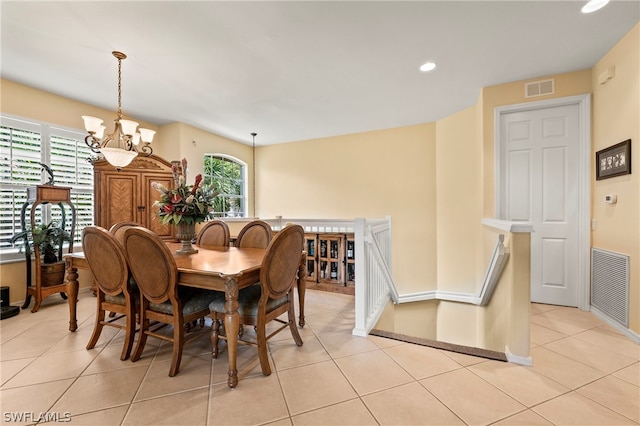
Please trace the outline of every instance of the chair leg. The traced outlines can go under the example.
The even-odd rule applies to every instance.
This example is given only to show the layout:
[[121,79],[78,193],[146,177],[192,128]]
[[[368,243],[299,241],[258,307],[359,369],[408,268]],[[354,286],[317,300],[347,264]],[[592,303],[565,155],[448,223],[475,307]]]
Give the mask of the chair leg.
[[212,316],[213,318],[212,324],[211,326],[212,330],[211,334],[212,352],[212,358],[217,359],[219,352],[218,346],[219,338],[219,330],[221,325],[221,321],[217,317],[214,312]]
[[175,376],[179,371],[181,359],[184,343],[184,339],[185,331],[184,322],[181,315],[175,315],[174,318],[174,327],[172,359],[169,375],[171,377]]
[[271,370],[269,362],[268,352],[267,348],[266,327],[266,323],[259,323],[257,327],[257,339],[258,353],[262,371],[263,375],[267,376],[271,374]]
[[136,319],[135,310],[133,306],[129,306],[128,311],[126,316],[125,337],[123,348],[120,359],[124,361],[130,357],[131,351],[133,346],[135,330],[136,326]]
[[299,333],[295,320],[295,308],[292,300],[289,305],[288,316],[288,322],[291,333],[297,346],[303,346],[303,341]]
[[102,301],[98,300],[97,305],[97,309],[96,320],[94,325],[94,329],[89,341],[85,349],[90,349],[94,348],[101,334],[102,330],[104,326],[105,312],[101,307],[101,302]]
[[140,315],[140,320],[139,336],[134,353],[131,357],[131,361],[134,362],[140,359],[146,343],[147,336],[147,332],[149,329],[149,320],[143,310]]

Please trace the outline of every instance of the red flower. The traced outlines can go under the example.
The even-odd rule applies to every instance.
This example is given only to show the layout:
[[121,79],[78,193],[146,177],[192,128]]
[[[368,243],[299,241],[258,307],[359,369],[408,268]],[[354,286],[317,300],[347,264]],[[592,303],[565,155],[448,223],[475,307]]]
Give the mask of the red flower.
[[195,194],[197,189],[202,181],[203,178],[201,174],[198,174],[195,179],[195,182],[191,192],[191,194]]
[[171,202],[175,204],[180,203],[178,202],[182,201],[182,197],[179,194],[175,193],[172,196]]
[[173,205],[164,205],[163,208],[164,212],[169,214],[172,213],[173,213],[174,209]]

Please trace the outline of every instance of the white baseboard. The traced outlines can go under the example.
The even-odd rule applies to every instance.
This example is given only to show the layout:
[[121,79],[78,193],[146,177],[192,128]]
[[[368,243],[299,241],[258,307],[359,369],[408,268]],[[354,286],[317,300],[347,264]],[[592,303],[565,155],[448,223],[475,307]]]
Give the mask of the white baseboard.
[[600,319],[606,322],[606,323],[627,336],[636,343],[640,344],[640,335],[632,330],[625,327],[614,320],[594,306],[590,306],[590,311]]
[[506,346],[505,347],[505,354],[507,358],[508,362],[526,366],[532,366],[533,364],[532,357],[530,356],[525,357],[513,354],[509,349],[508,345]]

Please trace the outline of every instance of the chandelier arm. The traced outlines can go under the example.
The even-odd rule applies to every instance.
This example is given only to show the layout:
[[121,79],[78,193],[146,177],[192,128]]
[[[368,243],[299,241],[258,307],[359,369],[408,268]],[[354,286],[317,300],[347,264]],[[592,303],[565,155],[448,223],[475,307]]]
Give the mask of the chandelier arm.
[[150,156],[153,152],[153,150],[149,143],[144,143],[144,145],[138,149],[147,156]]
[[100,153],[100,140],[99,140],[92,134],[90,134],[85,137],[85,141],[86,145],[90,148],[92,152],[97,153],[95,154]]

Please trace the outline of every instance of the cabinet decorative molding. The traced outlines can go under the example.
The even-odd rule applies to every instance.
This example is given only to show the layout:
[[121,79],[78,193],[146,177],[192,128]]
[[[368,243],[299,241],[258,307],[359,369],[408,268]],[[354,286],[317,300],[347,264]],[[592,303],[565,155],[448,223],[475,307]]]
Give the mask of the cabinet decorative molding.
[[136,222],[156,233],[164,239],[175,239],[175,228],[169,224],[161,224],[153,210],[153,204],[159,199],[160,195],[151,185],[154,181],[172,189],[174,185],[171,169],[171,163],[159,157],[153,155],[148,157],[136,157],[131,164],[118,171],[105,160],[97,160],[93,162],[94,168],[94,188],[95,192],[94,215],[94,223],[99,226],[108,229],[115,223],[123,221],[131,221]]

